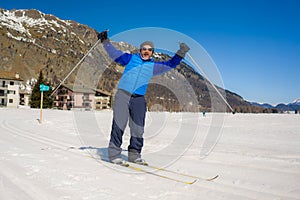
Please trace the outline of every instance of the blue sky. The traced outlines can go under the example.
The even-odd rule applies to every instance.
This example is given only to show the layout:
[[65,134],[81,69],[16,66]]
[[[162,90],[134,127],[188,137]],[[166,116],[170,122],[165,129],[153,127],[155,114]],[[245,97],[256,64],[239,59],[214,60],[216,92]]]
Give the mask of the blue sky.
[[161,1],[140,1],[136,0],[124,1],[101,1],[87,0],[83,1],[57,0],[20,0],[16,1],[8,0],[1,0],[0,7],[6,9],[37,9],[45,13],[55,15],[62,19],[70,19],[89,26],[99,31],[106,29],[110,30],[109,35],[114,35],[132,29],[146,27],[158,27],[170,29],[180,32],[196,40],[208,53],[216,64],[224,83],[225,88],[240,95],[248,101],[265,102],[273,104],[288,103],[300,97],[300,11],[300,3],[296,0],[225,0],[209,0]]

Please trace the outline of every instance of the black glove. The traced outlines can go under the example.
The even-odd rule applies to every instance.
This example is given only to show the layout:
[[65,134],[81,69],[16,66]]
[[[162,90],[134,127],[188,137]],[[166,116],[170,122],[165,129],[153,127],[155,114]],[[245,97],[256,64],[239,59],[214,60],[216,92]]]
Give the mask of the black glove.
[[104,41],[108,41],[108,36],[107,32],[108,32],[106,29],[105,31],[98,33],[98,40],[102,41],[100,42],[103,43]]
[[184,43],[180,43],[180,49],[175,53],[182,58],[184,58],[186,53],[191,49]]

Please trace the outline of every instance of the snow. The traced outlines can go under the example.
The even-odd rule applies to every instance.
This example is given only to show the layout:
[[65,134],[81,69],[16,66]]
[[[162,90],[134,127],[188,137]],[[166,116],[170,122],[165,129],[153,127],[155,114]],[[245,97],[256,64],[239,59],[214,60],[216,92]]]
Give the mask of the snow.
[[[127,168],[115,166],[109,163],[90,157],[105,154],[107,141],[111,125],[112,111],[76,111],[43,110],[43,117],[42,124],[39,123],[39,109],[9,109],[1,108],[0,113],[0,199],[32,199],[36,200],[51,199],[114,199],[171,199],[244,200],[252,199],[277,200],[293,200],[300,199],[300,114],[224,114],[206,113],[206,117],[202,117],[202,113],[191,113],[184,116],[180,113],[162,113],[148,112],[146,121],[144,158],[152,163],[157,165],[167,158],[175,155],[176,159],[164,166],[169,169],[202,177],[209,177],[219,174],[219,178],[211,182],[200,180],[191,185],[187,185],[148,174],[135,172]],[[200,153],[203,149],[203,142],[212,127],[216,125],[211,123],[215,116],[222,116],[220,137],[210,154],[204,158],[200,157]],[[164,150],[174,144],[177,149],[183,148],[181,153]],[[123,149],[128,145],[129,132],[126,128]],[[197,135],[188,135],[192,128]],[[183,130],[184,135],[178,135],[178,129]],[[172,175],[182,179],[191,180],[190,178]],[[175,143],[177,136],[181,141]]]
[[300,98],[299,98],[295,100],[294,99],[293,104],[300,105]]
[[[65,33],[67,28],[65,26],[61,26],[58,22],[59,21],[63,23],[67,26],[71,26],[69,22],[64,20],[61,20],[55,17],[54,16],[55,20],[48,20],[45,18],[45,14],[41,13],[42,12],[35,10],[40,13],[41,17],[36,19],[26,16],[25,12],[29,10],[17,10],[22,12],[22,16],[17,16],[15,15],[15,11],[11,11],[5,10],[2,12],[4,13],[0,12],[0,27],[3,26],[21,33],[25,34],[26,37],[16,36],[12,35],[12,33],[8,32],[7,35],[12,38],[18,40],[26,41],[30,42],[34,42],[34,40],[30,39],[32,36],[28,29],[28,27],[33,27],[38,25],[39,29],[44,29],[44,27],[48,27],[53,31],[57,31],[54,27],[58,28],[59,30],[62,29]],[[27,36],[29,39],[26,39]]]

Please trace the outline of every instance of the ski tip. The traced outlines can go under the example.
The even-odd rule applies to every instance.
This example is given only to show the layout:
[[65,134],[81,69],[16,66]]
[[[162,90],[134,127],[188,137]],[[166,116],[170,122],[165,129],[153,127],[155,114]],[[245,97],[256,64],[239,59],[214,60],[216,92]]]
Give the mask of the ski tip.
[[211,178],[206,179],[207,181],[211,181],[216,179],[220,176],[218,175],[215,176]]
[[196,178],[195,180],[190,182],[186,182],[186,184],[190,184],[190,185],[195,183],[197,180]]

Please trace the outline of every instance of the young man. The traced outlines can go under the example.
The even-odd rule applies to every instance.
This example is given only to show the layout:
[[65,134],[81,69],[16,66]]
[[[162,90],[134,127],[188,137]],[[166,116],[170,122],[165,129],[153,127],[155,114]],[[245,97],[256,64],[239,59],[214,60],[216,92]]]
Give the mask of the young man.
[[140,46],[140,50],[137,54],[124,53],[120,50],[117,50],[110,42],[107,36],[107,31],[99,33],[98,37],[101,41],[105,49],[111,58],[116,62],[125,67],[123,74],[118,85],[118,90],[115,96],[113,111],[113,119],[109,145],[108,150],[108,155],[111,162],[117,164],[124,164],[124,161],[121,157],[121,153],[122,137],[128,121],[129,119],[130,135],[130,143],[128,147],[128,161],[140,164],[146,164],[145,160],[141,158],[141,153],[144,142],[143,136],[144,130],[146,111],[146,102],[144,96],[146,94],[147,88],[152,76],[160,75],[176,67],[181,61],[190,48],[185,43],[180,43],[180,48],[172,58],[165,62],[155,62],[152,56],[154,52],[154,46],[152,42],[148,41],[143,42]]

